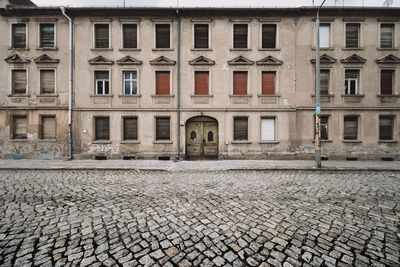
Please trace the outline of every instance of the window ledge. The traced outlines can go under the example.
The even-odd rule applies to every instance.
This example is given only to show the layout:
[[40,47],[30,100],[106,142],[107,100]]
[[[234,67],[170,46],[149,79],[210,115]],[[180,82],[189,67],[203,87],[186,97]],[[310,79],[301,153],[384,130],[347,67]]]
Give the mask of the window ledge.
[[192,94],[191,97],[192,98],[212,98],[215,96],[213,95],[196,95]]
[[28,142],[28,139],[26,138],[22,139],[9,139],[10,142]]
[[366,49],[362,47],[361,47],[343,47],[342,50],[347,51],[361,51]]
[[[322,48],[321,46],[320,51],[333,51],[336,49],[331,47],[326,48]],[[315,50],[316,50],[316,47],[313,47],[310,49]]]
[[54,139],[40,139],[37,141],[43,143],[48,142],[55,142],[58,140]]
[[393,95],[378,94],[377,97],[384,98],[395,98],[400,97],[400,95],[393,94]]
[[249,48],[230,48],[230,51],[251,51],[251,49]]
[[258,94],[257,96],[262,98],[263,97],[268,97],[266,98],[271,97],[280,97],[280,94],[274,94],[268,95],[262,94]]
[[93,143],[91,144],[109,144],[113,143],[109,140],[96,140],[91,142]]
[[[332,94],[320,94],[320,97],[325,97],[332,98],[336,95]],[[316,97],[315,94],[310,95],[315,98]]]
[[253,96],[251,94],[241,95],[236,95],[231,94],[228,96],[234,98],[245,97],[250,98]]
[[398,143],[398,141],[396,140],[378,140],[378,143]]
[[8,50],[12,50],[23,51],[31,50],[28,48],[17,48],[9,47]]
[[124,140],[119,142],[121,143],[119,144],[138,144],[142,143],[138,140]]
[[391,48],[377,48],[378,51],[397,51],[400,49],[398,48],[393,47]]
[[152,98],[173,98],[176,96],[174,95],[151,95]]
[[212,49],[210,48],[191,48],[191,51],[212,51]]
[[59,49],[56,47],[52,47],[54,48],[48,47],[50,48],[41,47],[39,48],[38,48],[35,50],[42,51],[56,51]]
[[26,98],[30,96],[29,94],[10,94],[6,96],[11,97],[26,97]]
[[119,51],[141,51],[141,48],[120,48]]
[[[320,140],[322,144],[323,143],[331,143],[334,141],[332,140]],[[312,143],[315,143],[315,140],[313,140]]]
[[153,48],[152,51],[172,51],[175,49],[171,48]]
[[114,49],[112,48],[91,48],[91,51],[111,51]]
[[342,140],[343,143],[362,143],[362,140]]
[[169,140],[157,140],[152,142],[154,143],[152,144],[173,144],[173,141]]
[[365,96],[364,94],[342,94],[341,97],[347,98],[345,97],[352,98],[361,98]]
[[231,141],[232,144],[250,144],[253,142],[246,140],[240,141],[238,140],[234,140],[236,141]]
[[279,48],[260,48],[257,50],[262,51],[281,51],[281,49]]
[[41,97],[57,97],[60,95],[56,94],[39,94],[37,95],[35,96],[40,98]]
[[280,142],[281,141],[272,140],[270,141],[259,141],[259,144],[279,144]]
[[110,94],[108,95],[95,95],[91,94],[90,97],[94,97],[95,99],[97,97],[102,98],[100,97],[107,98],[111,98],[114,96]]
[[143,96],[139,94],[134,94],[130,95],[126,94],[121,94],[117,96],[121,98],[122,97],[139,98]]

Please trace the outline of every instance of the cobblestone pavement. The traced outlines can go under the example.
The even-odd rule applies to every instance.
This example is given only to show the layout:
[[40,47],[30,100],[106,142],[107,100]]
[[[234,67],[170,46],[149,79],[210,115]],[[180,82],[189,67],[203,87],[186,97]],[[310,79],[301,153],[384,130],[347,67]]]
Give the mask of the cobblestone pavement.
[[398,172],[327,172],[305,171],[184,171],[177,172],[135,171],[124,170],[116,171],[95,170],[91,171],[57,171],[1,170],[0,175],[0,265],[85,266],[189,266],[193,265],[212,266],[400,266],[400,176]]

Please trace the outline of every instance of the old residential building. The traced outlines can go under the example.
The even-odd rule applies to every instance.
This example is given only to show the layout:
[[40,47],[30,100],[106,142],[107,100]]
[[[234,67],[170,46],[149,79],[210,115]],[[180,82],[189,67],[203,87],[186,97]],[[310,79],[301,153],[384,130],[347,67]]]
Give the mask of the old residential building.
[[[199,158],[204,157],[262,159],[311,159],[314,153],[315,71],[315,8],[261,9],[141,8],[66,8],[66,14],[72,19],[73,53],[72,90],[72,149],[74,158],[120,159],[145,158]],[[321,50],[322,154],[330,159],[400,159],[399,143],[400,101],[400,8],[338,8],[328,7],[321,10],[320,38]],[[14,8],[0,9],[0,27],[4,35],[0,42],[1,69],[0,74],[0,115],[1,157],[56,158],[68,157],[68,129],[69,21],[58,8]]]

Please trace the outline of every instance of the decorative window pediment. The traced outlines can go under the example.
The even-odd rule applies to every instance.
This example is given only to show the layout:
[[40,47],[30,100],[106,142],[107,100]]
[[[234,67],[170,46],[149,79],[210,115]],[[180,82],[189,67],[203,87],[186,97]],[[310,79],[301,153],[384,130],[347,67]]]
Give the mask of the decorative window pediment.
[[128,56],[126,56],[122,58],[118,60],[117,59],[117,64],[122,65],[141,65],[142,63],[143,62],[135,58]]
[[268,56],[256,62],[257,65],[280,65],[284,62],[282,61],[277,59],[271,56]]
[[163,56],[161,56],[155,59],[150,61],[150,64],[153,65],[175,65],[176,61],[174,61]]
[[108,59],[100,55],[96,57],[89,60],[89,64],[94,65],[111,65],[115,62],[113,61]]
[[6,62],[10,64],[25,64],[30,62],[30,59],[27,59],[22,57],[17,53],[13,53],[5,59]]
[[[336,63],[337,60],[334,58],[326,54],[324,54],[320,56],[320,64],[332,64]],[[311,63],[314,64],[315,64],[316,59],[315,61],[315,59],[311,59]]]
[[228,62],[229,65],[253,65],[254,63],[254,61],[252,61],[242,56],[239,56],[229,61]]
[[382,57],[375,61],[379,64],[399,64],[400,62],[400,58],[397,57],[392,54],[389,54],[389,55]]
[[366,61],[366,59],[365,59],[360,56],[356,54],[354,54],[346,58],[341,60],[341,62],[347,64],[345,63],[354,64],[364,64]]
[[44,54],[40,56],[33,59],[33,61],[37,64],[56,63],[59,63],[59,59],[57,59],[53,58],[46,54]]
[[190,61],[189,62],[190,65],[214,65],[215,63],[215,61],[213,61],[203,56],[200,56]]

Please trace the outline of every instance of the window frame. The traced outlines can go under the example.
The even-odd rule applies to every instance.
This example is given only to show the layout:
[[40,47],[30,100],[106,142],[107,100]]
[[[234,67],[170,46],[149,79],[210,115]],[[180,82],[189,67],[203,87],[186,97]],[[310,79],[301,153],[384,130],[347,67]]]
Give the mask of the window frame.
[[[251,50],[250,45],[250,39],[251,41],[250,34],[250,22],[246,22],[238,21],[232,23],[231,32],[231,50],[235,50],[239,51],[242,50],[247,51]],[[247,35],[246,48],[238,48],[234,47],[234,42],[235,38],[234,29],[235,25],[247,25]]]
[[[259,42],[260,49],[258,50],[265,51],[274,51],[279,50],[279,26],[278,28],[279,23],[275,22],[263,22],[261,23],[260,24],[260,44]],[[275,25],[276,29],[275,36],[275,47],[273,48],[264,48],[263,45],[263,25]]]
[[[201,51],[207,51],[211,50],[211,23],[209,22],[205,22],[197,21],[192,23],[192,50]],[[196,44],[195,40],[196,42],[195,26],[197,25],[207,25],[208,27],[208,44],[207,48],[196,48],[195,44]]]
[[[39,94],[42,95],[56,95],[57,93],[57,73],[56,68],[49,68],[43,67],[45,68],[38,68],[38,82]],[[42,85],[41,87],[42,82],[41,77],[41,72],[43,71],[53,71],[54,73],[54,92],[52,93],[43,93],[42,90]]]
[[[121,29],[121,46],[120,50],[123,50],[127,51],[132,50],[130,51],[140,50],[140,41],[139,26],[139,22],[133,21],[132,22],[128,21],[121,21],[120,25]],[[124,47],[124,25],[136,25],[136,48],[130,48]]]
[[[122,128],[121,135],[121,140],[124,142],[138,142],[139,140],[139,120],[138,116],[133,116],[129,115],[127,116],[122,116],[121,125],[121,130]],[[136,139],[126,139],[125,134],[125,119],[136,119]]]
[[[10,71],[10,95],[14,96],[14,95],[18,96],[19,95],[29,95],[29,75],[28,68],[24,67],[25,68],[11,68]],[[26,84],[25,93],[16,93],[15,94],[14,89],[13,72],[16,71],[25,71],[26,80]]]
[[[153,50],[165,51],[169,51],[173,50],[172,45],[172,41],[173,37],[172,32],[172,22],[162,21],[157,21],[155,22],[154,23],[154,27],[153,25],[154,33]],[[157,25],[169,25],[169,47],[167,48],[158,48],[157,45]]]
[[[38,23],[38,45],[39,49],[46,50],[56,50],[57,48],[57,41],[56,43],[57,37],[57,27],[55,22],[51,21],[41,21],[39,22]],[[44,47],[42,46],[41,25],[43,25],[44,24],[52,24],[54,28],[54,33],[53,40],[54,44],[53,47]]]
[[[155,129],[154,140],[157,142],[167,142],[171,141],[171,117],[169,116],[155,116],[154,124],[155,122],[154,129]],[[159,139],[158,135],[157,134],[157,120],[160,119],[168,119],[169,121],[169,134],[168,139]]]
[[[353,50],[351,49],[357,50],[361,49],[361,36],[362,38],[361,29],[361,25],[363,25],[359,22],[346,22],[344,26],[344,48],[348,50]],[[348,47],[347,44],[347,26],[349,25],[358,25],[358,30],[357,43],[357,47]]]
[[[232,73],[231,85],[232,89],[231,90],[232,96],[247,96],[251,94],[249,94],[250,88],[250,70],[248,69],[244,69],[238,68],[240,69],[232,69],[231,73]],[[246,72],[247,74],[247,83],[246,94],[243,95],[239,94],[235,94],[234,91],[234,80],[235,72]]]
[[[56,115],[54,114],[40,114],[39,117],[40,121],[39,130],[39,139],[42,140],[56,140],[57,138],[57,124]],[[46,117],[50,117],[54,118],[55,128],[54,138],[44,138],[43,135],[43,118],[45,118]]]
[[[26,114],[11,114],[10,117],[11,121],[10,126],[10,136],[9,134],[10,140],[18,140],[16,141],[22,140],[20,141],[28,140],[28,136],[29,130],[28,125],[29,127],[28,115]],[[23,138],[17,138],[15,137],[15,133],[16,127],[15,129],[16,124],[15,123],[15,118],[18,117],[25,117],[26,119],[26,136]]]
[[[139,70],[137,69],[123,69],[121,70],[122,80],[122,95],[125,96],[135,96],[139,95]],[[125,91],[125,73],[128,73],[126,72],[133,73],[131,72],[136,72],[136,89],[136,94],[126,94]],[[132,82],[135,81],[135,79],[131,79],[130,82],[131,86],[132,84]],[[132,87],[130,91],[132,92]]]
[[[112,33],[111,35],[112,29],[110,21],[94,21],[96,22],[92,22],[93,26],[92,28],[93,30],[93,39],[92,50],[112,50]],[[108,25],[108,47],[104,48],[102,48],[96,47],[96,25],[102,25],[100,24],[107,25]]]
[[[94,89],[95,91],[94,95],[97,96],[110,96],[112,95],[111,90],[111,70],[107,69],[96,69],[94,70],[93,71]],[[96,77],[96,72],[108,72],[108,94],[98,94],[98,85]],[[104,85],[105,79],[98,79],[103,81],[103,87]],[[103,89],[103,93],[105,91],[104,87]]]
[[[16,49],[25,50],[29,49],[29,32],[28,28],[29,24],[28,22],[20,21],[13,21],[11,22],[10,23],[10,49]],[[25,26],[25,47],[17,48],[19,47],[14,47],[13,34],[13,25],[15,25],[16,24],[24,24]]]
[[[211,70],[209,69],[193,69],[192,74],[193,72],[193,91],[192,91],[194,96],[208,96],[212,95],[211,90]],[[206,95],[200,95],[196,94],[196,72],[208,72],[208,94]]]
[[[380,114],[378,117],[378,141],[385,142],[395,141],[396,140],[395,135],[395,123],[396,125],[395,115],[387,114]],[[384,118],[390,118],[391,120],[391,138],[389,139],[381,139],[381,119]]]
[[[261,116],[260,121],[260,141],[265,143],[272,142],[276,142],[278,140],[277,135],[277,117],[275,116]],[[274,138],[271,140],[264,140],[263,137],[263,125],[262,120],[273,119],[274,121]]]
[[[94,116],[93,117],[93,141],[98,142],[109,142],[111,139],[110,119],[110,116],[106,115],[96,115]],[[97,119],[99,119],[100,118],[107,118],[108,120],[108,139],[100,139],[97,137],[96,124]]]
[[[361,116],[358,114],[344,114],[343,117],[343,135],[342,135],[344,143],[345,142],[355,142],[360,141],[361,131],[361,126],[360,128],[361,122]],[[354,139],[346,139],[345,136],[345,118],[348,117],[352,117],[357,118],[357,131],[356,138]]]
[[[356,69],[350,68],[344,70],[344,75],[345,85],[347,88],[345,87],[345,90],[344,95],[349,96],[355,95],[359,95],[360,93],[360,73],[361,73],[360,69]],[[353,71],[357,72],[357,78],[347,78],[346,80],[346,71]],[[348,86],[348,82],[354,81],[355,79],[355,84],[356,88],[355,89],[355,93],[353,94],[350,93],[350,87]]]
[[[158,68],[154,70],[154,95],[157,96],[171,96],[173,91],[172,84],[173,84],[172,73],[172,69],[166,69]],[[168,95],[164,94],[166,95],[161,94],[157,94],[157,72],[169,72],[169,83],[170,81],[169,88],[169,93]]]
[[[390,50],[395,49],[396,45],[396,25],[395,23],[387,22],[381,22],[379,25],[379,43],[378,48],[380,49],[387,50],[385,49]],[[384,24],[388,25],[392,25],[392,46],[390,47],[382,47],[382,25],[386,25]]]

